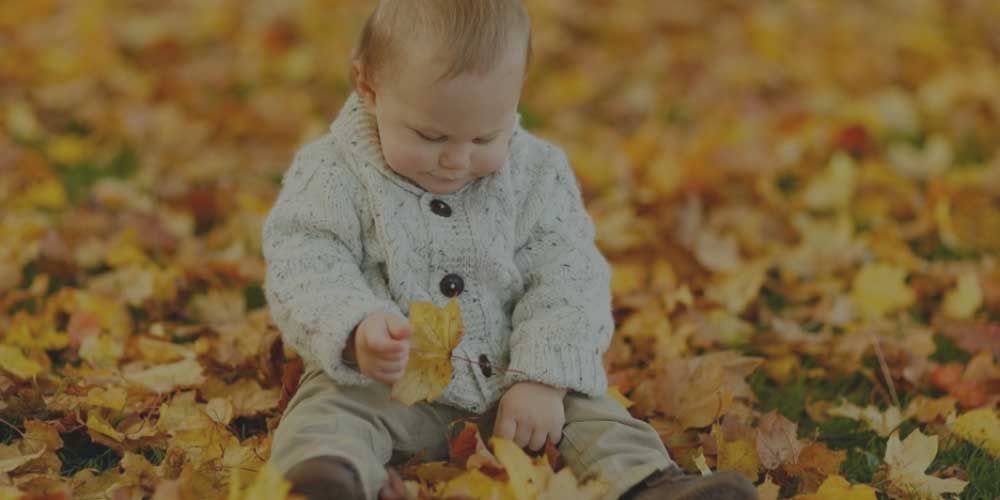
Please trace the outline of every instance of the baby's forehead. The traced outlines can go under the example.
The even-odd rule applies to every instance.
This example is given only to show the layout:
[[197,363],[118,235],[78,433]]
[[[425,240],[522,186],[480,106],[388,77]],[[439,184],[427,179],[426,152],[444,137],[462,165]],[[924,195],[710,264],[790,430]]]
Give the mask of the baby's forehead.
[[[397,70],[401,62],[444,65],[442,77],[452,76],[465,72],[485,74],[507,57],[510,50],[520,50],[525,63],[530,49],[530,20],[520,0],[383,0],[369,21],[374,47],[367,47],[364,38],[358,52],[361,59],[379,70],[390,66]],[[365,61],[368,48],[374,48],[378,54],[371,60]]]

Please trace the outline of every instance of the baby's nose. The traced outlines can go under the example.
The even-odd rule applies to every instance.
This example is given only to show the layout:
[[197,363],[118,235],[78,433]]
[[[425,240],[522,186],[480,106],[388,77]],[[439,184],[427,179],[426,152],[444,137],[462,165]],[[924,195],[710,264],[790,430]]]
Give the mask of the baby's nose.
[[464,149],[458,149],[445,152],[439,159],[439,163],[442,168],[460,170],[467,168],[470,160],[470,156],[468,151]]

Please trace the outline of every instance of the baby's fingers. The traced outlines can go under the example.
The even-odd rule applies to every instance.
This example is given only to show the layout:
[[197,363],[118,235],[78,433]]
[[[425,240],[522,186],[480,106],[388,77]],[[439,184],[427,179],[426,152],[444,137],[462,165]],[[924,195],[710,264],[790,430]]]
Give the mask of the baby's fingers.
[[409,339],[398,340],[393,339],[389,332],[388,328],[383,327],[369,335],[368,341],[369,349],[380,358],[385,358],[405,356],[408,352],[409,348]]
[[495,424],[493,436],[513,441],[514,439],[517,428],[516,422],[511,418],[504,416],[502,412],[498,416]]
[[541,450],[544,446],[549,433],[543,429],[537,427],[532,433],[528,445],[529,449],[536,451]]

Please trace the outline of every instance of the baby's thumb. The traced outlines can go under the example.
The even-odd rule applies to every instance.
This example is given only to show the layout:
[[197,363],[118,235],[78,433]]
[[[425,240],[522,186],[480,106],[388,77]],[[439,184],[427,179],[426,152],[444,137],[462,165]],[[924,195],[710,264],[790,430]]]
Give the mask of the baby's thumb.
[[387,323],[390,337],[395,340],[400,341],[408,339],[412,334],[412,329],[409,323],[405,318],[397,317],[387,317]]

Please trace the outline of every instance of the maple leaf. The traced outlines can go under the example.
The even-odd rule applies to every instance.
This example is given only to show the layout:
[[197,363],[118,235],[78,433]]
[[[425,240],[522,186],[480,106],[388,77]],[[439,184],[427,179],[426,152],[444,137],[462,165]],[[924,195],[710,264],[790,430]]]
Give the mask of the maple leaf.
[[905,284],[906,270],[883,263],[873,263],[865,266],[854,278],[851,296],[857,308],[866,316],[870,318],[878,318],[911,305],[915,300],[915,293]]
[[392,386],[391,397],[407,405],[411,405],[419,401],[432,401],[438,398],[450,382],[453,372],[451,353],[460,341],[464,331],[462,324],[461,311],[457,300],[453,299],[441,309],[428,302],[415,302],[410,305],[410,322],[413,328],[410,356],[403,377]]
[[825,170],[813,179],[803,192],[803,200],[809,208],[821,210],[842,208],[848,205],[854,192],[858,175],[858,169],[849,156],[842,152],[832,157]]
[[989,350],[996,356],[1000,357],[1000,323],[969,320],[954,320],[938,319],[935,324],[943,334],[953,339],[959,347],[973,353],[983,350]]
[[539,493],[536,500],[560,500],[568,498],[575,500],[595,500],[602,497],[607,489],[607,485],[600,481],[589,481],[581,485],[570,468],[564,468],[550,479],[545,489]]
[[43,370],[42,366],[36,361],[25,356],[20,348],[2,344],[0,344],[0,369],[1,369],[20,379],[30,379],[40,374]]
[[758,452],[753,434],[744,432],[732,439],[727,439],[721,429],[720,425],[716,423],[712,428],[712,435],[714,436],[717,449],[717,470],[734,470],[753,481],[757,480],[760,463],[758,459]]
[[291,489],[291,485],[271,464],[265,464],[258,472],[250,486],[243,491],[239,491],[241,468],[234,468],[231,476],[228,500],[280,500],[286,498]]
[[956,288],[947,292],[942,303],[942,311],[945,316],[960,319],[970,319],[983,304],[983,297],[977,274],[973,272],[966,272],[959,277]]
[[888,467],[887,478],[889,492],[904,498],[921,498],[940,499],[946,493],[961,493],[968,482],[954,478],[944,479],[926,475],[925,471],[930,466],[938,451],[938,435],[926,436],[919,429],[915,429],[901,442],[898,437],[898,432],[893,432],[888,441],[884,461]]
[[478,426],[473,423],[466,423],[458,435],[449,440],[449,455],[451,462],[469,469],[480,469],[488,474],[493,475],[503,470],[503,466],[485,444],[479,432]]
[[866,485],[853,485],[840,475],[832,475],[827,477],[819,488],[815,493],[811,494],[798,495],[793,498],[796,500],[876,500],[876,489]]
[[802,449],[796,463],[782,465],[782,469],[792,476],[801,478],[804,491],[815,491],[824,479],[831,475],[836,474],[847,457],[847,450],[831,450],[822,442],[811,442]]
[[498,481],[484,474],[478,470],[471,470],[446,482],[440,489],[440,498],[469,498],[489,500],[512,500],[516,499],[507,483]]
[[774,469],[785,463],[793,463],[797,461],[804,444],[797,439],[797,425],[786,418],[774,409],[761,418],[758,424],[757,443],[757,449],[761,465],[766,469]]
[[200,385],[205,379],[202,373],[202,367],[196,360],[186,359],[174,363],[130,371],[126,371],[123,375],[125,380],[144,387],[156,393],[166,393],[178,387]]
[[546,486],[553,473],[546,463],[534,463],[521,448],[509,440],[495,437],[489,440],[495,454],[504,467],[508,475],[511,490],[516,500],[534,500]]
[[706,427],[728,411],[736,398],[748,398],[753,395],[744,379],[762,363],[763,359],[743,356],[728,351],[709,354],[689,359],[678,358],[667,361],[657,381],[657,390],[662,396],[659,402],[659,409],[668,415],[677,418],[684,428],[699,427]]
[[867,427],[874,431],[880,436],[884,437],[890,435],[903,422],[904,418],[902,413],[898,407],[893,406],[884,411],[878,409],[878,407],[870,405],[863,408],[857,406],[845,400],[840,406],[828,409],[828,414],[832,416],[838,416],[860,421],[865,423]]
[[988,451],[994,457],[1000,460],[1000,418],[992,408],[980,408],[963,414],[949,422],[949,427],[958,435],[967,441]]
[[777,500],[780,492],[780,486],[779,486],[773,482],[770,476],[766,476],[764,482],[756,486],[757,494],[759,500]]
[[627,409],[634,405],[635,403],[627,398],[620,390],[619,387],[611,385],[606,392],[606,394],[615,400]]

